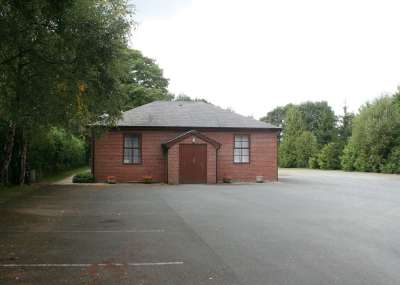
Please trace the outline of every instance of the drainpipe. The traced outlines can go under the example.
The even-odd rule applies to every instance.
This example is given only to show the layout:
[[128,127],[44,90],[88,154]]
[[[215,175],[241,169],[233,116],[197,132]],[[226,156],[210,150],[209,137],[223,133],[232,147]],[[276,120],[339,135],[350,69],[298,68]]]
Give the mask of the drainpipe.
[[218,154],[219,148],[216,148],[216,164],[215,162],[216,168],[216,172],[215,170],[216,174],[216,184],[218,184]]

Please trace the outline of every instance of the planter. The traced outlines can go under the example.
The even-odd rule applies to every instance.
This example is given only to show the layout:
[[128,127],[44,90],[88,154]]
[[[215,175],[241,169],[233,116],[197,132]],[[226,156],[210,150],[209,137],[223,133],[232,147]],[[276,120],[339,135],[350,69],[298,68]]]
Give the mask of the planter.
[[106,181],[108,184],[116,184],[116,180],[115,176],[107,176]]

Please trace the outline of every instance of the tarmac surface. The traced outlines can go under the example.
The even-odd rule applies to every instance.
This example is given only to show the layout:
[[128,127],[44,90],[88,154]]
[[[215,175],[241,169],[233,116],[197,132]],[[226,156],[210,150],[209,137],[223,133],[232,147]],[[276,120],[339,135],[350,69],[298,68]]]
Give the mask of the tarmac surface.
[[400,176],[292,169],[280,170],[280,182],[259,184],[187,185],[153,185],[131,184],[103,185],[55,185],[42,188],[27,195],[0,205],[0,284],[238,284],[305,285],[322,284],[381,285],[400,284]]

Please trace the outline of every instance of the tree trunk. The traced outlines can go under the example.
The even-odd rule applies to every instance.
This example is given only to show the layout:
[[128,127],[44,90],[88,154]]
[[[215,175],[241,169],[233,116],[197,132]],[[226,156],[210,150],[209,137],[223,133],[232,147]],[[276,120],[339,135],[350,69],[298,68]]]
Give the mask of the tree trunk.
[[22,131],[21,140],[20,159],[20,167],[19,184],[22,185],[25,183],[26,171],[26,167],[27,151],[28,145],[27,140],[23,129]]
[[15,132],[16,128],[15,123],[11,121],[9,124],[7,134],[6,140],[3,149],[3,160],[0,164],[1,181],[3,185],[8,184],[8,174],[9,166],[11,161],[14,144]]

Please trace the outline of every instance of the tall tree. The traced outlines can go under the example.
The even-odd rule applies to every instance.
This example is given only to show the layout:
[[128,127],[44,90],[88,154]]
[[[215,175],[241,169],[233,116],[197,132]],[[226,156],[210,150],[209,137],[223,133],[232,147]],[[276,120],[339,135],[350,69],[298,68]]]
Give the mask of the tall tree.
[[193,98],[185,94],[182,93],[178,95],[174,98],[175,101],[179,101],[194,102],[198,102],[211,103],[206,100],[202,98]]
[[[342,159],[342,167],[348,170],[369,171],[377,172],[385,171],[388,161],[393,162],[393,158],[397,156],[397,148],[400,144],[400,112],[395,103],[395,97],[391,96],[385,96],[365,105],[360,109],[360,113],[354,118],[353,125],[352,135],[345,149]],[[397,166],[400,166],[400,162],[398,162]]]
[[[39,0],[24,1],[0,0],[0,33],[2,37],[2,43],[0,47],[0,117],[8,127],[9,138],[5,140],[0,168],[2,174],[7,173],[13,147],[15,131],[22,134],[22,140],[29,142],[30,133],[38,126],[49,125],[58,125],[62,126],[83,125],[98,119],[101,114],[107,113],[110,123],[120,115],[121,106],[124,101],[123,92],[120,91],[121,64],[124,60],[124,52],[131,23],[131,13],[125,0],[69,0],[65,1]],[[22,152],[21,167],[25,164],[25,142],[21,142]],[[21,184],[25,175],[21,174]],[[3,183],[7,180],[3,175]]]
[[347,107],[346,104],[343,108],[343,115],[339,117],[338,124],[339,122],[338,129],[338,138],[340,142],[341,142],[343,146],[347,141],[351,135],[352,131],[352,124],[355,114],[347,111]]
[[317,138],[317,143],[321,146],[328,143],[334,139],[336,135],[336,131],[335,127],[336,123],[336,117],[333,110],[324,100],[320,102],[306,102],[298,105],[288,104],[284,106],[280,106],[269,112],[260,120],[279,126],[285,126],[284,120],[287,112],[292,107],[297,107],[302,115],[305,126],[305,130],[309,131]]
[[316,138],[319,145],[324,145],[330,142],[334,139],[336,135],[336,131],[335,127],[336,123],[336,117],[331,107],[324,101],[319,102],[306,102],[299,105],[300,112],[303,114],[304,120],[306,125],[306,129],[314,134]]
[[279,162],[281,167],[297,167],[297,162],[296,141],[301,135],[305,129],[305,124],[301,113],[298,108],[294,107],[290,107],[287,111],[285,116],[284,125],[283,138],[281,143],[279,147]]
[[262,117],[260,120],[265,122],[268,123],[272,124],[276,126],[282,127],[284,122],[285,117],[287,110],[291,107],[293,107],[293,104],[288,104],[284,106],[279,106],[272,110],[273,111],[268,112],[266,116]]
[[163,74],[163,70],[158,66],[154,60],[144,56],[140,51],[132,49],[127,49],[125,50],[127,61],[125,62],[127,71],[122,80],[124,92],[127,94],[127,101],[124,106],[124,110],[129,109],[158,100],[172,100],[173,96],[169,93],[167,88],[169,83]]

